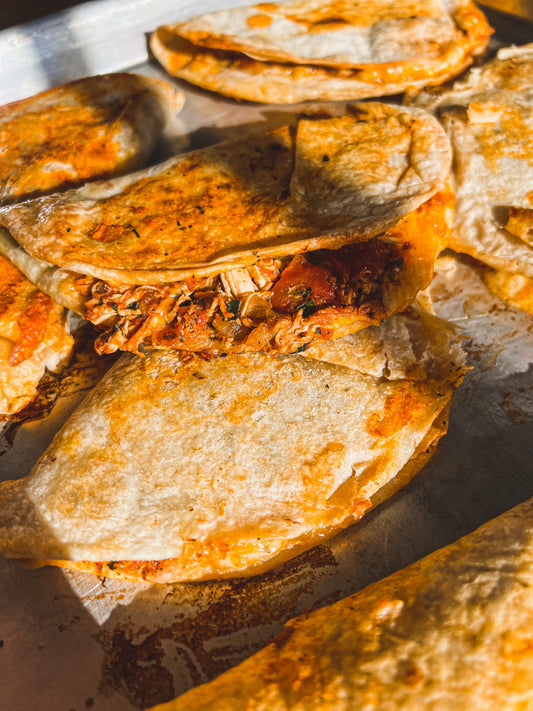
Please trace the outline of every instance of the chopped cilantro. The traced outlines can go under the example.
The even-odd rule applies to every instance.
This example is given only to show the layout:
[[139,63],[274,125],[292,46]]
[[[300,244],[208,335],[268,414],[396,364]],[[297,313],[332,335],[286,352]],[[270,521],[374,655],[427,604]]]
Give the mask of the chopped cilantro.
[[313,265],[319,265],[323,260],[323,250],[317,250],[315,251],[307,252],[305,255],[306,260]]
[[296,311],[302,310],[302,317],[306,317],[313,314],[317,309],[315,302],[309,298],[297,307]]
[[231,299],[227,304],[227,309],[232,315],[230,319],[231,320],[233,320],[237,318],[239,313],[240,305],[240,301],[237,299]]

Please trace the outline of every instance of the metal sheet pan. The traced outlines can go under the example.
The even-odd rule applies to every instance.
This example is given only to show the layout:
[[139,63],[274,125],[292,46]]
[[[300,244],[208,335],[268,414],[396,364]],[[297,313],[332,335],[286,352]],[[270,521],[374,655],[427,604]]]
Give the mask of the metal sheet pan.
[[[331,603],[404,566],[533,495],[533,466],[530,455],[533,412],[533,319],[492,298],[466,261],[447,256],[440,258],[431,291],[439,314],[458,323],[464,330],[472,370],[454,398],[448,435],[442,440],[433,459],[406,489],[337,537],[265,575],[250,579],[197,584],[154,586],[103,580],[57,569],[25,570],[10,561],[0,561],[0,709],[24,711],[37,705],[44,711],[120,711],[147,707],[170,698],[214,676],[256,651],[291,617],[306,609]],[[0,103],[8,102],[81,75],[127,68],[157,76],[165,76],[156,65],[147,61],[146,34],[162,23],[231,4],[217,1],[94,0],[71,10],[0,33]],[[90,353],[90,333],[82,337],[74,363],[62,377],[47,377],[33,421],[6,423],[0,437],[0,480],[25,476],[66,417],[111,363]],[[170,128],[157,157],[215,142],[231,134],[284,123],[296,109],[238,104],[186,86],[187,107]],[[488,17],[498,30],[492,44],[533,41],[532,28],[491,11]]]

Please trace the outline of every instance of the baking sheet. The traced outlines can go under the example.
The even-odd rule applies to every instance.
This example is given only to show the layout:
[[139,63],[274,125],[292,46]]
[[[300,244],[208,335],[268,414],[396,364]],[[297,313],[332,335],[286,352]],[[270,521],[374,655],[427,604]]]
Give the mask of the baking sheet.
[[[331,603],[406,565],[533,495],[533,466],[530,455],[533,427],[533,318],[506,306],[488,293],[467,260],[445,255],[439,259],[431,293],[438,313],[462,326],[472,369],[453,399],[449,433],[440,443],[432,460],[403,491],[335,538],[267,574],[250,579],[196,584],[153,586],[100,579],[57,569],[23,570],[11,561],[0,561],[0,710],[25,711],[37,703],[43,711],[119,711],[143,708],[168,699],[215,676],[260,648],[287,620],[303,610]],[[13,100],[84,74],[128,68],[155,76],[166,76],[156,65],[146,62],[146,34],[162,23],[236,3],[209,1],[186,2],[97,0],[46,19],[0,33],[0,103]],[[60,378],[48,375],[30,421],[5,423],[0,439],[0,480],[26,475],[67,416],[114,359],[96,357],[90,350],[91,331],[82,331],[73,365]],[[296,109],[237,103],[183,85],[187,95],[187,107],[171,126],[157,156],[206,145],[234,135],[293,120]],[[533,27],[490,13],[489,18],[499,31],[492,44],[533,41]]]

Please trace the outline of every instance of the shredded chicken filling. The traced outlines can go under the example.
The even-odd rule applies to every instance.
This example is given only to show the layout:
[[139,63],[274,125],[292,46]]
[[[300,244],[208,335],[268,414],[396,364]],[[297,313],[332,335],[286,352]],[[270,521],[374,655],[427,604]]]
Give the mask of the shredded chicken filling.
[[91,298],[86,304],[86,317],[104,330],[95,343],[99,353],[109,353],[121,349],[138,353],[143,348],[169,348],[215,354],[253,350],[281,353],[302,350],[319,334],[325,339],[333,336],[334,320],[341,314],[376,323],[383,317],[383,284],[396,283],[403,264],[403,251],[410,246],[375,239],[334,250],[324,250],[277,259],[262,259],[249,267],[235,269],[214,277],[193,277],[185,281],[159,286],[113,287],[101,280],[92,285]]

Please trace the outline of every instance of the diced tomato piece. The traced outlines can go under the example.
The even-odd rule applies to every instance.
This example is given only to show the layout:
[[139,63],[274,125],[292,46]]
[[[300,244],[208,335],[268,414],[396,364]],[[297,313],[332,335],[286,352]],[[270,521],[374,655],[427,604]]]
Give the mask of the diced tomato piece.
[[271,303],[273,309],[282,313],[293,314],[301,307],[308,303],[315,308],[336,303],[337,298],[336,283],[336,277],[323,267],[311,263],[302,255],[296,255],[282,273],[279,279],[273,287]]

